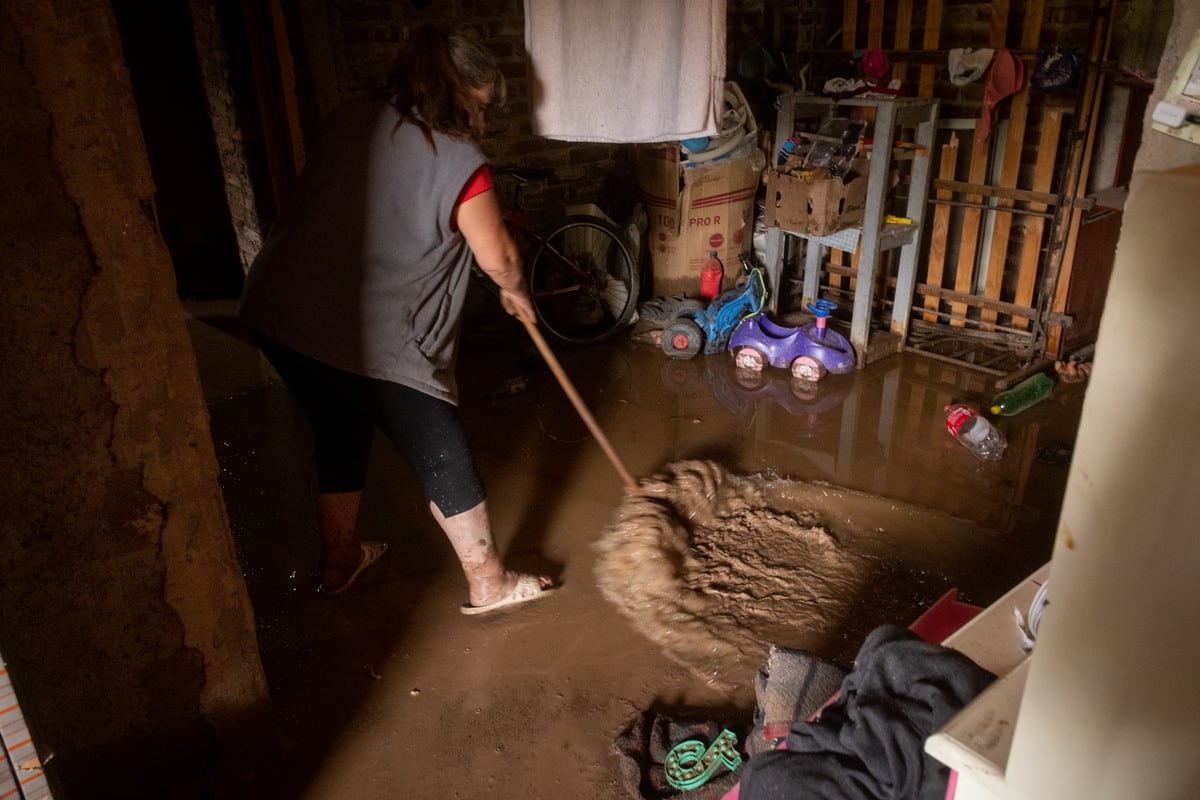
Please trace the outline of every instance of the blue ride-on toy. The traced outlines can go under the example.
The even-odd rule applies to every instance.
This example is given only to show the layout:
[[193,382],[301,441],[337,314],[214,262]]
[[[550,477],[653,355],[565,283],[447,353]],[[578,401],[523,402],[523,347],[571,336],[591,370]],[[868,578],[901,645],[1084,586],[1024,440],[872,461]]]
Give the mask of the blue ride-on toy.
[[697,301],[681,310],[663,329],[660,348],[670,357],[676,359],[690,359],[702,351],[707,355],[722,352],[726,349],[731,335],[743,318],[760,313],[765,302],[766,290],[761,268],[749,267],[744,285],[719,294],[706,306]]

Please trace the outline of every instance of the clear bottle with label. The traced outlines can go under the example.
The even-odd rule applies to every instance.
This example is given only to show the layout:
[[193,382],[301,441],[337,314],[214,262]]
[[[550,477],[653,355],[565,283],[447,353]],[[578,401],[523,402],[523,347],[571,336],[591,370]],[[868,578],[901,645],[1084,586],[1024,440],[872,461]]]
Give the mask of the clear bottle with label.
[[701,273],[700,297],[707,302],[712,300],[720,293],[724,270],[723,266],[717,255],[717,251],[713,250]]
[[995,395],[990,408],[992,414],[1007,416],[1014,415],[1042,401],[1050,395],[1055,383],[1049,376],[1039,372],[1027,378],[1010,388]]
[[984,417],[969,406],[959,404],[946,406],[946,428],[962,445],[980,459],[987,461],[997,460],[1001,458],[1007,446],[1007,441],[1003,434]]

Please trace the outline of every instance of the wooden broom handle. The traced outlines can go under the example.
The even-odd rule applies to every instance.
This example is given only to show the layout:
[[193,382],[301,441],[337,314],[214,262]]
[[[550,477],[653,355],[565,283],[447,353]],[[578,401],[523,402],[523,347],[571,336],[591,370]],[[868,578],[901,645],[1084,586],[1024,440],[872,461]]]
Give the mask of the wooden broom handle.
[[639,486],[620,460],[608,439],[601,430],[597,423],[532,320],[528,319],[524,313],[518,312],[518,316],[539,351],[553,373],[559,384],[625,484],[627,491],[635,495],[640,494]]

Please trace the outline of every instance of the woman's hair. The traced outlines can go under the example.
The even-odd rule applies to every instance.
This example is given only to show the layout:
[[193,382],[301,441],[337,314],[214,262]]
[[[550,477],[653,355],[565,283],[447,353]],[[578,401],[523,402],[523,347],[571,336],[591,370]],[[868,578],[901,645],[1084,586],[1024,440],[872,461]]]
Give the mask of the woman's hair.
[[506,88],[504,79],[493,56],[479,44],[465,36],[425,25],[412,31],[390,74],[387,89],[390,100],[401,116],[401,123],[410,122],[421,130],[430,148],[437,151],[431,134],[435,131],[454,137],[475,139],[484,133],[484,124],[477,101],[468,94],[473,89],[486,89],[489,95],[489,106],[501,106],[505,100]]

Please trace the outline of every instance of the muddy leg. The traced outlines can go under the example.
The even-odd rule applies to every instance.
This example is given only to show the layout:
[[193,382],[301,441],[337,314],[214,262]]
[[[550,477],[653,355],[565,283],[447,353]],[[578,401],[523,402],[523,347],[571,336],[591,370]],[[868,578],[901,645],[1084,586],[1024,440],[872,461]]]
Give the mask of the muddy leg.
[[[514,590],[520,575],[506,569],[495,546],[491,530],[486,500],[472,508],[447,518],[434,503],[430,503],[431,512],[450,542],[458,557],[468,583],[470,603],[474,606],[488,605],[501,599]],[[540,581],[545,588],[552,584],[549,577],[540,576]]]
[[317,498],[318,524],[322,544],[321,576],[323,585],[329,589],[342,586],[358,566],[363,557],[362,549],[357,532],[357,522],[362,492],[318,493]]

